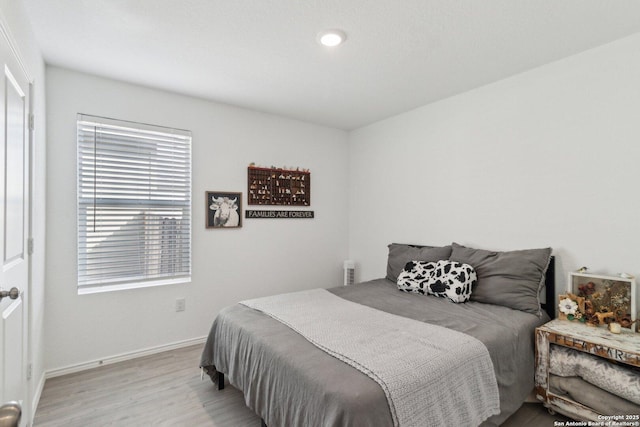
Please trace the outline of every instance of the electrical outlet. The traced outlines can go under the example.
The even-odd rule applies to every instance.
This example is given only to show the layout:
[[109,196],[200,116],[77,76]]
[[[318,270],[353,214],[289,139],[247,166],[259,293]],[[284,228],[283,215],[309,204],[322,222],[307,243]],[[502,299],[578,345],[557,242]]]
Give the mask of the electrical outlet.
[[177,298],[175,304],[175,310],[176,312],[185,311],[186,307],[186,302],[185,298]]

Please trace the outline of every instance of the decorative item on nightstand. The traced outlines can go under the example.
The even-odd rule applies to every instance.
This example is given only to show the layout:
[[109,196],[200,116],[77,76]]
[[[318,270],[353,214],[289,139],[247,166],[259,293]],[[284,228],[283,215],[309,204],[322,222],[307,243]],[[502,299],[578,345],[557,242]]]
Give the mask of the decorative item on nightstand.
[[567,288],[567,295],[559,295],[559,319],[578,321],[590,326],[615,323],[608,329],[614,333],[619,333],[619,327],[614,324],[619,324],[621,328],[636,330],[635,324],[636,308],[636,286],[635,279],[631,275],[610,276],[591,274],[580,272],[571,272],[568,277]]

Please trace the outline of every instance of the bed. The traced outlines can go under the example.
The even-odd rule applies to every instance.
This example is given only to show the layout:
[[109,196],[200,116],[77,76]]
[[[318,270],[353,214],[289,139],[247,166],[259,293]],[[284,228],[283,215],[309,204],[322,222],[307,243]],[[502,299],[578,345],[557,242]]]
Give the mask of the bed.
[[[555,308],[554,267],[551,249],[499,252],[465,247],[455,244],[443,247],[390,244],[386,277],[349,286],[331,288],[322,293],[349,303],[413,324],[436,325],[456,334],[472,337],[482,343],[488,351],[499,393],[499,409],[483,421],[481,425],[499,425],[519,408],[534,386],[534,329],[549,320],[548,309],[552,318]],[[379,379],[348,363],[303,336],[277,317],[254,308],[248,303],[225,307],[215,319],[202,354],[201,366],[222,389],[226,375],[230,384],[242,391],[247,405],[263,419],[263,426],[381,426],[410,425],[399,421],[392,401]],[[456,304],[444,298],[399,291],[397,279],[406,269],[407,262],[414,260],[429,262],[452,260],[474,266],[477,275],[470,301]],[[432,391],[440,401],[457,401],[460,386],[439,388]],[[511,290],[525,282],[517,275],[522,271],[528,275],[526,289]],[[542,285],[546,286],[546,301],[540,302]],[[431,402],[429,412],[436,412],[438,404]],[[417,425],[437,424],[433,421],[420,421]],[[498,297],[490,295],[500,289]]]

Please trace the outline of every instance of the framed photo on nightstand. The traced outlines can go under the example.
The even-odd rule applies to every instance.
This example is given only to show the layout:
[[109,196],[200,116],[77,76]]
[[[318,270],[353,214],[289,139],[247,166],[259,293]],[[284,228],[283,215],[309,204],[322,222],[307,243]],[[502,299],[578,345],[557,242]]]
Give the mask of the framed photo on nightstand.
[[577,311],[591,315],[597,315],[599,321],[607,323],[616,322],[620,324],[622,328],[637,330],[636,319],[637,314],[636,299],[636,285],[635,278],[631,277],[609,276],[575,272],[570,272],[567,284],[567,292],[576,296],[578,305],[581,305]]

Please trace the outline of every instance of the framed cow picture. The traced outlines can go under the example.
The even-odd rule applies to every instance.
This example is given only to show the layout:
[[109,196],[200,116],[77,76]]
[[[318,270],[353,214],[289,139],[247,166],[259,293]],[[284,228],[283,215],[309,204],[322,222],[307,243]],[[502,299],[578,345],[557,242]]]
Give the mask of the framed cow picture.
[[206,191],[206,228],[216,228],[220,229],[229,228],[240,228],[242,225],[242,192]]

